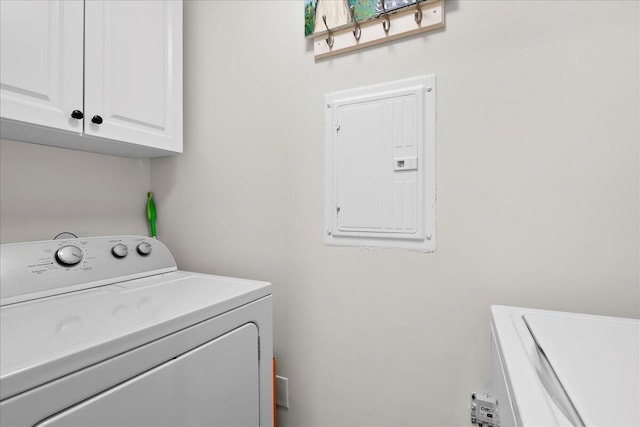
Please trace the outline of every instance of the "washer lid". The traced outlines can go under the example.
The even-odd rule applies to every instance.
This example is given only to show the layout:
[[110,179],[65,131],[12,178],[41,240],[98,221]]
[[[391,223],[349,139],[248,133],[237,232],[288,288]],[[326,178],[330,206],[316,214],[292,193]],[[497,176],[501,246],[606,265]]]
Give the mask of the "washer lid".
[[562,388],[573,405],[585,426],[640,426],[640,320],[555,313],[527,313],[523,316],[537,345],[550,364]]
[[271,284],[263,282],[178,271],[157,276],[5,306],[0,309],[0,400],[60,377],[198,323],[230,311],[271,294]]

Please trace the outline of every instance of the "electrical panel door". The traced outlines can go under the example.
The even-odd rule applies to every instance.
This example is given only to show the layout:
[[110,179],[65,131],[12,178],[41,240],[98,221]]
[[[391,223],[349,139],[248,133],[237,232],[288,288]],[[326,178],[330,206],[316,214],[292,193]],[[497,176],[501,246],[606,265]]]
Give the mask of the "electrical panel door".
[[332,245],[400,248],[432,252],[435,248],[435,79],[432,75],[328,94],[326,98],[326,151],[325,242]]

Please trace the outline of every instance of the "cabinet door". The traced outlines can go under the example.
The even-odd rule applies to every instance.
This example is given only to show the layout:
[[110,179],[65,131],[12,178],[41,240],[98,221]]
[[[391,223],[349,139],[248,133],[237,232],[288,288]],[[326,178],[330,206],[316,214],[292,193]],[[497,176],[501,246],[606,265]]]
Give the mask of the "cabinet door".
[[182,152],[182,1],[86,1],[85,26],[85,105],[86,111],[85,134],[179,152]]
[[71,113],[75,110],[83,111],[83,1],[70,0],[46,1],[13,1],[1,0],[0,5],[0,110],[2,118],[76,132],[82,132],[83,121],[71,117]]

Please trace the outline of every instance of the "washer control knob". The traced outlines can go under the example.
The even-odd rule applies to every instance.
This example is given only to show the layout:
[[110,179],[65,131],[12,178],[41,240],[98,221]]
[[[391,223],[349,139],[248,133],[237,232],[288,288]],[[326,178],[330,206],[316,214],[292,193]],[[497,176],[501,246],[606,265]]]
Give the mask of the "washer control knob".
[[60,248],[56,251],[55,258],[58,263],[63,266],[73,266],[79,263],[83,258],[83,254],[82,250],[78,247],[73,245],[67,245]]
[[137,249],[136,247],[138,253],[142,256],[147,256],[151,253],[152,249],[152,247],[150,243],[146,242],[141,242],[143,243],[138,244]]
[[128,248],[125,244],[119,243],[113,247],[111,251],[114,257],[119,258],[123,258],[127,256],[128,254]]

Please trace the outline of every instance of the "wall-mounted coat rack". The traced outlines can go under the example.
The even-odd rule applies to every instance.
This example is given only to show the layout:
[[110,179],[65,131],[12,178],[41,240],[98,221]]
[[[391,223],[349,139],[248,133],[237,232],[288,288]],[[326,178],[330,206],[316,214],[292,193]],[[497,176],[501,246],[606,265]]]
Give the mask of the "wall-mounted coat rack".
[[[313,38],[315,59],[320,59],[375,45],[444,27],[444,0],[376,0],[376,7],[381,10],[375,16],[359,21],[355,10],[354,1],[343,1],[329,0],[321,4],[321,0],[317,0],[314,4],[316,16],[312,18],[317,23],[311,32],[307,37]],[[342,15],[341,17],[329,16],[331,12]],[[307,26],[310,19],[306,16]],[[341,20],[348,22],[340,24]]]

